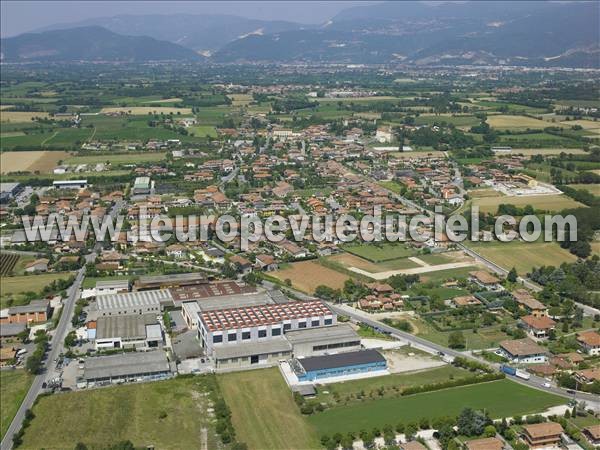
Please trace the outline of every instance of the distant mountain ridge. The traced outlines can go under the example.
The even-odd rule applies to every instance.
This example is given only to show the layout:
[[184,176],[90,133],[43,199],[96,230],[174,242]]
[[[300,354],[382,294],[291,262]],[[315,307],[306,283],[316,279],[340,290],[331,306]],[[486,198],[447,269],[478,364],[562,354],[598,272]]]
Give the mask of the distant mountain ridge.
[[28,33],[13,37],[0,40],[0,50],[3,62],[56,61],[77,61],[82,60],[95,61],[116,61],[133,62],[171,60],[179,61],[183,60],[198,61],[204,58],[192,50],[170,42],[162,41],[146,36],[126,36],[117,34],[98,26],[90,26],[61,30],[55,30],[38,33]]
[[599,40],[600,4],[596,2],[556,3],[540,2],[510,2],[510,9],[505,2],[481,2],[447,3],[434,6],[417,2],[391,2],[360,6],[343,11],[319,29],[308,32],[290,31],[236,40],[222,48],[214,57],[215,61],[228,62],[243,60],[292,62],[297,61],[314,62],[325,61],[345,63],[387,63],[402,62],[420,65],[499,64],[544,66],[600,67]]
[[190,48],[198,52],[211,53],[229,43],[244,36],[254,34],[268,34],[304,28],[307,26],[285,21],[269,21],[245,18],[233,15],[191,15],[179,14],[165,15],[155,14],[153,15],[120,15],[109,17],[102,17],[69,24],[58,24],[38,30],[43,31],[88,26],[100,26],[118,34],[137,36],[150,36],[156,39],[168,41]]
[[[31,33],[2,40],[4,60],[104,59],[133,61],[200,58],[199,53],[218,63],[253,62],[361,63],[370,64],[404,63],[418,66],[439,65],[510,65],[529,66],[600,67],[600,2],[572,2],[568,3],[525,1],[511,2],[483,1],[435,3],[386,1],[378,4],[362,5],[344,10],[325,23],[317,26],[307,26],[290,22],[248,19],[232,15],[125,15],[92,19],[74,24],[57,24],[39,34]],[[62,33],[70,33],[77,42],[71,44],[61,37]],[[83,30],[88,30],[90,36],[85,36]],[[106,42],[99,40],[102,33]]]

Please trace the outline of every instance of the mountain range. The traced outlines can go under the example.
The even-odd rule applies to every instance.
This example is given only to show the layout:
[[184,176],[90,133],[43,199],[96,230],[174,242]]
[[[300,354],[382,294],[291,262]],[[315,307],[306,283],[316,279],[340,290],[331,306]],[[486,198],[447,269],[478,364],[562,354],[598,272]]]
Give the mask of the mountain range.
[[345,9],[324,24],[309,26],[289,22],[248,19],[230,15],[135,15],[98,18],[72,24],[60,24],[15,37],[2,39],[2,59],[6,61],[103,59],[125,61],[168,60],[201,60],[205,58],[215,62],[261,62],[404,63],[413,65],[500,64],[534,66],[600,67],[600,4],[596,2],[459,2],[437,3],[388,1]]

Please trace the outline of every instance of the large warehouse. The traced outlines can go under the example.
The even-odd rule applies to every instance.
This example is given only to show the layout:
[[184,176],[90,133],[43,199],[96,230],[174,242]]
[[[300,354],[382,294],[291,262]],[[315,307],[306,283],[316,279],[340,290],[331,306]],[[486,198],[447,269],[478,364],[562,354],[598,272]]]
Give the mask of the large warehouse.
[[307,381],[315,381],[335,377],[380,371],[385,372],[387,368],[386,360],[377,350],[363,350],[359,351],[342,353],[331,355],[317,356],[299,359],[294,359],[291,363],[292,368],[300,382]]
[[97,307],[99,316],[105,316],[135,314],[143,314],[150,313],[159,314],[165,305],[172,305],[172,296],[168,289],[159,290],[103,295],[97,297]]
[[292,345],[284,335],[287,331],[335,325],[336,317],[320,300],[310,302],[293,302],[278,304],[273,303],[251,306],[203,311],[201,302],[198,313],[198,337],[207,355],[213,359],[217,369],[245,368],[255,365],[275,365],[279,360],[291,358],[292,354]]
[[107,349],[129,348],[140,349],[158,347],[163,341],[163,336],[161,327],[157,319],[157,314],[134,314],[111,316],[102,316],[98,318],[95,342],[96,350]]
[[286,331],[291,330],[324,326],[334,324],[336,320],[334,313],[321,301],[309,301],[307,302],[293,302],[281,304],[271,304],[205,311],[199,312],[199,320],[198,336],[207,354],[211,356],[215,347],[233,346],[241,343],[260,342],[275,338],[281,338]]
[[293,350],[293,356],[297,358],[360,350],[361,346],[360,338],[351,326],[347,324],[336,324],[336,325],[287,331],[284,336],[292,346]]
[[122,382],[133,381],[158,380],[170,377],[172,374],[169,362],[163,350],[155,351],[126,353],[115,355],[86,358],[85,363],[83,379],[78,382],[78,386],[92,386],[96,384],[113,384]]

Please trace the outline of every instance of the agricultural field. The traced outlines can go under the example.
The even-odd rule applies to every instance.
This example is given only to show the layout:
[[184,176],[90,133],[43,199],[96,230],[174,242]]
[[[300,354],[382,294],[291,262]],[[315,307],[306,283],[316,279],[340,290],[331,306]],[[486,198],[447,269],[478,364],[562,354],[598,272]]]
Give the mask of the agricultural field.
[[3,174],[14,172],[28,171],[29,172],[51,173],[54,168],[58,165],[59,161],[63,161],[70,156],[67,152],[57,151],[25,151],[13,152],[9,151],[0,153],[0,166]]
[[530,205],[535,209],[547,212],[557,212],[569,208],[583,207],[585,206],[565,195],[559,194],[552,194],[550,195],[518,196],[505,197],[494,197],[474,198],[471,204],[479,206],[481,212],[496,214],[500,204],[511,204],[521,208]]
[[12,253],[0,253],[0,276],[6,276],[12,272],[19,259],[19,255]]
[[600,184],[571,184],[573,185],[569,185],[569,187],[579,190],[583,190],[587,191],[596,196],[600,196]]
[[25,370],[20,369],[16,370],[0,370],[0,437],[4,436],[12,420],[23,400],[33,380],[33,376],[28,374]]
[[461,128],[469,128],[472,126],[477,125],[481,120],[471,115],[462,115],[440,114],[435,115],[433,114],[422,114],[415,119],[415,125],[432,125],[436,123],[440,123],[444,122],[455,126]]
[[28,123],[32,122],[36,118],[48,118],[49,114],[46,112],[25,112],[17,111],[19,112],[1,110],[0,115],[0,122],[5,123]]
[[0,279],[0,308],[6,307],[8,301],[12,299],[15,305],[22,301],[19,295],[31,292],[37,293],[53,281],[60,279],[68,279],[73,274],[70,272],[61,272],[59,273],[46,273],[22,276],[5,276]]
[[383,243],[379,243],[375,244],[369,244],[347,245],[342,248],[347,252],[376,263],[386,261],[412,256],[416,253],[411,249],[401,244]]
[[337,433],[358,432],[363,429],[370,430],[375,427],[380,428],[387,424],[391,424],[415,422],[424,417],[431,419],[447,416],[457,416],[463,408],[486,409],[492,418],[508,417],[535,413],[566,402],[563,398],[523,386],[508,380],[500,380],[492,382],[447,389],[435,392],[411,395],[405,397],[368,400],[362,403],[332,408],[310,416],[307,421],[316,428],[319,435],[330,435]]
[[234,106],[245,106],[249,104],[253,101],[253,96],[250,94],[230,94],[227,96],[231,99],[233,107]]
[[212,138],[217,138],[218,136],[217,132],[214,126],[208,125],[197,125],[195,126],[190,126],[188,129],[189,132],[193,133],[193,135],[199,137],[203,137],[208,136]]
[[291,281],[293,287],[302,291],[312,294],[319,285],[326,285],[334,289],[342,289],[345,281],[351,277],[342,273],[319,264],[320,262],[313,260],[284,264],[280,269],[268,274],[284,282],[288,279]]
[[[124,440],[131,440],[136,447],[175,448],[217,448],[217,438],[209,409],[213,406],[216,383],[212,375],[189,377],[178,377],[170,380],[126,385],[41,397],[32,410],[36,416],[26,430],[21,448],[28,449],[51,448],[73,448],[79,441],[92,448],[103,448]],[[202,441],[202,428],[208,429],[207,442]]]
[[182,108],[159,106],[156,107],[152,106],[135,106],[133,107],[108,107],[102,108],[101,113],[118,113],[136,115],[161,114],[182,114],[180,115],[188,114],[188,115],[192,113],[191,108]]
[[64,160],[63,162],[70,165],[87,164],[94,164],[110,162],[112,164],[131,164],[161,161],[165,159],[166,153],[162,152],[147,152],[143,153],[110,154],[82,156],[71,156]]
[[521,154],[525,156],[532,156],[536,155],[551,156],[558,155],[562,153],[577,155],[588,154],[583,149],[573,148],[537,148],[533,149],[523,148],[513,148],[511,154]]
[[547,265],[558,266],[564,262],[573,262],[577,260],[576,256],[572,254],[567,250],[562,248],[556,242],[545,242],[541,241],[537,242],[529,243],[517,241],[507,243],[497,242],[478,242],[480,243],[469,242],[464,244],[493,262],[508,270],[514,267],[520,275],[524,275],[529,272],[532,268]]
[[[500,129],[518,130],[535,129],[542,129],[552,125],[545,121],[525,116],[513,115],[489,115],[486,122],[493,128]],[[554,126],[558,126],[555,123]]]
[[249,449],[272,450],[295,449],[319,449],[320,445],[313,425],[309,424],[300,413],[298,407],[293,401],[292,394],[277,368],[256,370],[218,375],[218,381],[225,400],[232,412],[232,419],[238,441],[247,443]]

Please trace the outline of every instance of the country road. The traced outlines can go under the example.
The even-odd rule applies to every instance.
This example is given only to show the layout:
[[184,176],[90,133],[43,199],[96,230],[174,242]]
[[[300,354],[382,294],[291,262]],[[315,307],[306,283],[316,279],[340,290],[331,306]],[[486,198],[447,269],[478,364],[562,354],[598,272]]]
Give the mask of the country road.
[[52,368],[54,361],[62,351],[64,339],[71,321],[81,284],[84,278],[85,266],[78,271],[75,281],[67,291],[67,297],[63,304],[62,310],[59,322],[54,332],[51,342],[51,348],[48,354],[41,373],[35,376],[31,386],[19,408],[0,444],[0,450],[8,450],[12,448],[13,444],[13,437],[21,428],[26,410],[31,409],[35,401],[42,390],[42,384],[52,377]]

